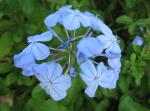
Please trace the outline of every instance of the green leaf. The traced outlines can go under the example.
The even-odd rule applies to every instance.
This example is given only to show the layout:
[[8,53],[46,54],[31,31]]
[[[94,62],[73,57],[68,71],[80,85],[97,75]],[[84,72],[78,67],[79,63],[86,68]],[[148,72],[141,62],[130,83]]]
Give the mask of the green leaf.
[[135,23],[137,26],[141,26],[150,25],[150,19],[149,18],[147,19],[140,19],[135,22]]
[[122,92],[127,93],[128,91],[129,86],[129,82],[128,78],[126,78],[122,76],[120,76],[119,81],[119,86]]
[[96,105],[95,110],[96,111],[107,111],[108,105],[109,107],[109,103],[108,99],[106,99],[102,100],[99,104]]
[[132,24],[133,22],[132,18],[126,15],[121,15],[123,16],[119,16],[116,20],[117,23],[124,24]]
[[135,24],[130,24],[132,25],[129,25],[128,29],[128,33],[133,36],[136,32],[136,28],[137,28]]
[[28,14],[32,13],[32,12],[34,8],[34,0],[18,0],[19,5],[24,13]]
[[131,97],[127,96],[123,96],[120,101],[119,107],[119,111],[150,111],[150,110],[146,108],[140,104],[134,101]]
[[17,80],[17,83],[20,85],[30,86],[35,82],[31,79],[33,78],[26,77],[21,74],[19,74],[19,76]]
[[0,63],[0,74],[4,74],[7,73],[12,70],[13,66],[11,64],[5,63]]
[[2,57],[10,54],[10,50],[11,50],[13,44],[13,40],[12,39],[11,34],[6,32],[7,33],[4,33],[0,39],[0,57]]
[[9,86],[16,82],[17,78],[17,75],[13,73],[11,73],[7,75],[5,83],[8,87]]
[[141,80],[144,74],[144,70],[142,68],[138,67],[133,67],[132,70],[132,75],[134,76],[135,80],[137,86],[140,86],[141,82]]
[[68,91],[67,92],[67,97],[65,97],[64,101],[68,103],[73,103],[77,98],[81,90],[80,80],[79,77],[74,78],[72,80],[72,84]]
[[130,57],[131,63],[131,65],[135,65],[136,63],[136,54],[134,53],[132,53]]
[[135,45],[133,45],[133,47],[134,51],[138,54],[140,54],[142,50],[141,46]]
[[46,100],[36,97],[37,98],[31,98],[29,102],[30,107],[34,109],[34,111],[69,111],[66,107],[61,104],[60,103],[50,99]]
[[32,97],[34,98],[38,98],[36,97],[40,98],[44,97],[46,95],[44,91],[39,84],[37,85],[36,85],[32,91]]

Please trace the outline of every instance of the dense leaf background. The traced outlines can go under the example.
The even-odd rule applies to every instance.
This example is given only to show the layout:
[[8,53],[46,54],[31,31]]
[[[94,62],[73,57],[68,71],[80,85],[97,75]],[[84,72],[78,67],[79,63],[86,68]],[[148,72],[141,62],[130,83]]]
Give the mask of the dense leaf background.
[[[0,0],[0,111],[150,111],[150,1],[148,0]],[[25,77],[21,75],[21,70],[14,67],[13,60],[13,55],[19,52],[27,45],[26,40],[27,36],[33,34],[37,34],[42,32],[46,30],[43,20],[49,14],[55,11],[60,7],[67,4],[72,4],[74,8],[77,8],[84,11],[90,11],[100,16],[104,21],[113,31],[120,39],[120,44],[122,48],[122,68],[119,79],[117,85],[115,89],[111,90],[100,88],[97,91],[95,98],[90,98],[84,94],[84,90],[85,86],[81,80],[79,76],[72,79],[72,87],[69,89],[67,97],[63,100],[58,102],[53,101],[40,87],[37,81],[34,77]],[[132,41],[136,35],[141,35],[144,40],[144,47],[132,46]]]

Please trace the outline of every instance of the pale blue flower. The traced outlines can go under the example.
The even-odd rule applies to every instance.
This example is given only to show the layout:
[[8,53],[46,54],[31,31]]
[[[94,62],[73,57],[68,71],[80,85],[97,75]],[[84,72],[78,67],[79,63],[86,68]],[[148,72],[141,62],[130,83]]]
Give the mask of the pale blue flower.
[[90,37],[86,37],[88,38],[83,38],[82,41],[81,39],[77,45],[77,47],[78,51],[85,55],[85,56],[90,57],[95,57],[101,54],[104,48],[102,42],[101,42],[96,38]]
[[144,42],[142,37],[138,35],[134,38],[133,42],[133,46],[134,45],[142,46]]
[[105,25],[103,21],[93,14],[89,12],[85,12],[85,13],[90,19],[90,27],[94,30],[101,31],[103,34],[108,35],[112,35],[112,32],[110,28],[106,25]]
[[116,72],[115,74],[113,70],[108,70],[106,66],[104,66],[104,64],[102,62],[97,65],[97,68],[95,68],[94,63],[93,65],[92,61],[88,60],[89,61],[86,61],[80,65],[81,71],[81,76],[82,80],[86,83],[87,87],[85,90],[85,93],[90,97],[94,97],[96,91],[98,87],[99,86],[104,88],[108,88],[110,89],[115,88],[116,84],[116,82],[118,78],[116,78]]
[[106,54],[109,58],[117,58],[121,56],[121,50],[117,40],[115,36],[113,35],[106,35],[108,36],[104,35],[101,35],[97,36],[97,39],[101,41],[103,44]]
[[52,27],[56,25],[57,23],[61,23],[62,16],[64,16],[69,13],[67,12],[72,9],[69,9],[73,6],[69,5],[66,5],[68,6],[65,6],[61,8],[56,12],[52,14],[51,14],[45,18],[44,22],[47,27]]
[[45,90],[48,95],[49,95],[56,101],[63,99],[66,95],[66,91],[71,85],[71,78],[67,75],[62,74],[62,68],[59,64],[52,62],[46,62],[48,63],[43,63],[39,65],[37,65],[34,69],[37,74],[35,75],[40,82],[41,87]]
[[32,76],[32,75],[36,73],[33,71],[33,67],[34,67],[36,63],[35,64],[35,60],[32,55],[28,54],[24,54],[26,53],[23,51],[22,52],[14,56],[14,62],[15,66],[22,69],[23,71],[22,72],[24,76]]
[[79,28],[80,28],[80,24],[82,24],[82,26],[86,27],[90,26],[90,19],[87,15],[83,13],[78,10],[69,10],[67,15],[65,15],[62,19],[62,23],[65,28],[65,29],[70,30],[75,30]]
[[45,32],[39,35],[31,36],[28,37],[28,43],[30,43],[24,50],[24,51],[26,54],[30,54],[37,60],[42,60],[46,58],[50,55],[50,52],[49,47],[41,43],[38,42],[43,42],[50,41],[52,38],[52,34],[48,31],[46,32]]

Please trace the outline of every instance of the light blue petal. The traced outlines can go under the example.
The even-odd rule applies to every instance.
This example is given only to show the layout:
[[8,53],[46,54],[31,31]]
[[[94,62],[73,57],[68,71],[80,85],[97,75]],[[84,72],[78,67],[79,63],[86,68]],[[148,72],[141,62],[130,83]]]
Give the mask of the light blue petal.
[[98,75],[96,75],[100,78],[101,78],[102,72],[107,70],[107,67],[103,64],[105,63],[101,62],[97,65],[97,71]]
[[110,28],[105,24],[104,24],[102,20],[97,17],[93,14],[89,12],[85,12],[85,13],[89,18],[90,20],[91,18],[90,22],[91,20],[90,24],[90,28],[91,27],[95,30],[101,31],[104,35],[112,35],[112,32]]
[[58,12],[54,12],[56,13],[51,14],[45,18],[44,22],[47,27],[52,27],[56,25],[60,20],[60,16]]
[[98,87],[98,84],[95,82],[94,82],[88,86],[85,90],[85,93],[90,97],[94,97],[95,95],[95,93]]
[[[86,61],[80,65],[81,70],[81,74],[82,74],[86,75],[90,80],[90,78],[94,79],[94,78],[97,74],[96,68],[95,67],[91,60],[88,60]],[[85,79],[84,81],[86,81]],[[81,75],[81,77],[82,77],[82,76]]]
[[79,17],[77,17],[73,14],[69,14],[68,16],[64,17],[62,21],[64,23],[62,23],[67,30],[74,30],[79,28],[80,26],[80,22],[78,18]]
[[[32,55],[28,54],[26,54],[23,52],[20,53],[14,56],[14,63],[16,67],[21,68],[25,65],[28,65],[32,63],[35,63],[35,61]],[[27,60],[28,60],[28,61],[27,62]]]
[[93,57],[97,56],[101,54],[103,50],[103,44],[95,38],[90,37],[86,37],[88,38],[85,38],[79,41],[78,45],[77,46],[78,50],[82,53],[88,57]]
[[61,76],[62,72],[62,68],[61,65],[54,62],[53,62],[50,64],[49,64],[48,68],[49,66],[48,71],[48,75],[47,75],[50,80],[53,81],[54,81]]
[[97,39],[101,42],[103,43],[103,45],[104,49],[108,48],[108,46],[109,48],[112,43],[112,41],[110,37],[108,36],[103,35],[99,35],[98,37],[97,35]]
[[102,23],[99,21],[98,24],[100,31],[105,35],[109,35],[107,36],[112,35],[113,35],[111,30],[106,24]]
[[120,58],[112,59],[108,58],[108,63],[111,68],[117,69],[121,67],[121,63]]
[[121,53],[113,52],[109,51],[106,55],[108,58],[113,59],[120,58],[121,57]]
[[81,78],[85,83],[86,85],[90,85],[92,81],[93,83],[94,80],[94,76],[89,75],[91,74],[86,74],[82,73],[81,75],[80,73]]
[[62,16],[66,16],[67,12],[71,10],[70,8],[73,7],[71,5],[67,5],[67,6],[62,7],[56,12],[52,14],[51,14],[45,18],[44,22],[47,27],[49,28],[55,26],[56,24],[61,22]]
[[52,33],[49,31],[47,31],[43,33],[38,35],[33,36],[29,36],[28,39],[28,43],[33,42],[43,42],[50,41],[52,38]]
[[52,82],[54,87],[55,87],[62,90],[68,90],[66,89],[70,88],[71,84],[71,79],[69,75],[62,75],[60,76]]
[[47,94],[51,96],[55,101],[58,101],[62,99],[66,96],[66,91],[64,90],[62,90],[58,88],[53,86],[54,85],[47,84],[43,83],[45,84],[41,83],[40,82],[40,86],[45,90]]
[[121,50],[119,44],[116,42],[114,42],[107,50],[106,48],[106,53],[109,59],[110,58],[115,59],[116,58],[120,58],[121,56]]
[[37,74],[36,75],[37,79],[42,82],[50,81],[53,82],[54,81],[61,76],[62,72],[62,67],[58,64],[54,62],[46,62],[39,65],[37,65],[34,69]]
[[35,75],[37,79],[41,82],[44,82],[49,81],[48,74],[49,65],[52,63],[49,62],[44,62],[44,63],[36,65],[34,68],[34,71],[37,73]]
[[84,55],[84,54],[79,51],[78,50],[76,55],[77,61],[78,65],[79,64],[88,59],[88,57]]
[[37,60],[42,60],[46,58],[50,55],[50,52],[49,47],[41,43],[33,43],[29,44],[32,45],[32,52],[34,56],[36,59]]
[[32,68],[33,66],[34,64],[35,66],[35,60],[32,55],[28,54],[25,54],[23,50],[20,54],[14,56],[14,62],[15,66],[22,69],[23,71],[23,75],[26,76],[32,76],[34,73],[35,75],[35,73]]
[[62,21],[62,23],[67,30],[75,30],[79,28],[80,27],[80,23],[85,27],[90,26],[90,19],[87,15],[83,13],[78,10],[70,10],[69,12],[68,10],[68,15],[63,16]]
[[84,27],[86,27],[90,26],[91,18],[85,14],[81,12],[80,11],[79,16],[78,18],[81,23]]
[[24,76],[33,76],[35,73],[31,70],[23,70],[22,73]]
[[106,70],[108,71],[103,71],[102,74],[101,79],[98,83],[101,87],[105,88],[109,88],[110,89],[115,88],[117,80],[118,79],[115,72],[112,70]]
[[56,101],[63,100],[61,99],[65,98],[66,94],[67,95],[65,90],[62,90],[57,87],[53,86],[52,87],[50,93],[51,97]]

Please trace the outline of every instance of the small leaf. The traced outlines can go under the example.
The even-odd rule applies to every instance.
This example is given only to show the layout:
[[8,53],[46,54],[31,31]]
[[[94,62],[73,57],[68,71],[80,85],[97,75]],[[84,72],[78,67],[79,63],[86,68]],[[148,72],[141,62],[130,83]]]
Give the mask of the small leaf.
[[0,57],[2,57],[10,54],[10,50],[11,50],[13,44],[13,40],[12,39],[11,34],[6,32],[7,33],[4,33],[0,39]]
[[119,111],[150,111],[150,110],[146,108],[140,104],[134,101],[131,97],[127,96],[123,96],[120,101],[119,107]]
[[12,70],[13,66],[11,64],[5,63],[0,63],[0,74],[4,74],[7,73]]
[[20,6],[24,13],[28,14],[32,13],[32,12],[34,8],[34,0],[18,0],[18,2]]
[[5,83],[8,87],[9,86],[16,82],[17,78],[17,75],[13,73],[11,73],[7,75]]
[[37,97],[40,98],[45,96],[45,92],[44,91],[39,84],[37,85],[36,85],[32,91],[32,97],[35,98]]
[[133,23],[133,22],[132,18],[126,15],[121,15],[123,16],[119,16],[116,20],[117,23],[124,24],[129,24]]

